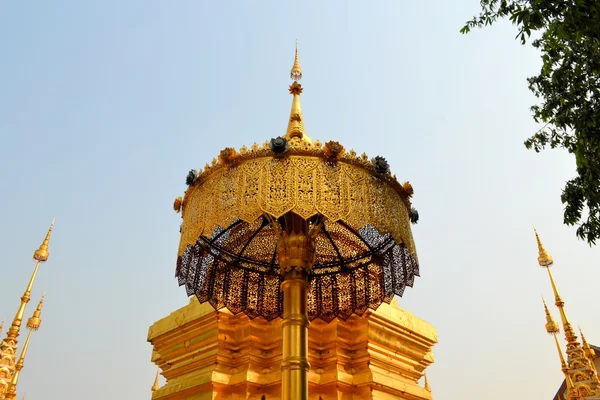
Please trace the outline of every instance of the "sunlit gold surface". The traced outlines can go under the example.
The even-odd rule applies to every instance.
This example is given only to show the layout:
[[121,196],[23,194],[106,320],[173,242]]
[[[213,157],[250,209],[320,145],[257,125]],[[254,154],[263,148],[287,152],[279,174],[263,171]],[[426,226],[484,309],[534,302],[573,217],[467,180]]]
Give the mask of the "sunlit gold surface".
[[159,372],[157,371],[154,382],[152,386],[151,391],[153,392],[159,389],[160,388],[159,383]]
[[301,139],[309,143],[312,143],[312,139],[306,134],[306,130],[304,124],[304,119],[300,99],[303,89],[301,85],[297,82],[293,82],[289,88],[289,92],[293,95],[293,99],[285,137],[288,139],[297,138]]
[[7,332],[6,338],[0,344],[0,400],[7,390],[12,377],[16,370],[16,356],[18,344],[17,339],[20,333],[20,329],[26,306],[30,300],[31,292],[41,263],[47,261],[49,254],[48,248],[54,223],[54,219],[41,245],[34,253],[33,257],[36,262],[34,269],[21,300],[19,307],[11,325]]
[[[153,346],[152,361],[158,365],[167,382],[152,394],[154,400],[246,399],[260,400],[264,394],[266,400],[281,399],[281,383],[282,339],[281,318],[268,322],[261,318],[250,320],[243,313],[235,316],[225,310],[217,312],[207,303],[201,304],[193,297],[189,304],[153,324],[149,330],[148,339]],[[431,400],[431,393],[418,383],[427,367],[434,362],[432,348],[437,341],[437,334],[433,326],[402,309],[393,301],[391,305],[382,304],[377,311],[367,311],[363,317],[353,316],[346,321],[335,320],[328,324],[319,320],[310,323],[308,337],[308,360],[311,366],[308,376],[309,400],[375,400]]]
[[308,332],[309,324],[307,310],[307,296],[309,285],[307,281],[307,275],[306,271],[290,270],[285,276],[282,286],[284,301],[284,308],[282,322],[282,331],[283,345],[281,369],[282,379],[282,400],[308,399],[308,372],[310,368],[308,360]]
[[[289,156],[280,160],[274,159],[268,149],[253,151],[240,152],[239,163],[226,167],[215,167],[201,175],[197,184],[189,188],[184,196],[182,213],[183,221],[178,256],[182,255],[188,245],[194,245],[201,235],[210,236],[218,226],[226,227],[238,218],[250,224],[266,213],[276,219],[288,212],[292,212],[306,219],[319,214],[324,215],[330,223],[342,219],[357,230],[371,223],[382,233],[390,233],[397,243],[404,243],[415,258],[416,252],[411,230],[409,214],[410,206],[408,195],[397,181],[392,176],[376,176],[369,160],[350,152],[339,160],[337,168],[326,164],[321,143],[312,144],[295,139],[290,142]],[[248,250],[248,256],[262,259],[269,255],[253,254]]]

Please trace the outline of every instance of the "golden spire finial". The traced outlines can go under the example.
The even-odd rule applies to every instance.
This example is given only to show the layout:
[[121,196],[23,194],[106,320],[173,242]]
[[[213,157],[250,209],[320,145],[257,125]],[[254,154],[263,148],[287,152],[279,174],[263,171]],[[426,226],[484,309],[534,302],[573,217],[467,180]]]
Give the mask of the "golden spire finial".
[[298,42],[296,39],[295,56],[294,63],[290,73],[290,78],[295,81],[299,81],[302,77],[302,70],[300,66],[298,52]]
[[553,264],[553,259],[548,253],[545,249],[540,239],[536,229],[534,226],[534,230],[538,247],[538,262],[540,266],[544,267],[548,267]]
[[29,332],[26,339],[18,361],[15,366],[15,370],[13,373],[5,398],[7,400],[12,400],[16,398],[16,386],[17,386],[20,373],[24,365],[24,361],[28,348],[32,333],[38,329],[39,329],[41,322],[40,318],[45,294],[43,294],[31,318],[28,319],[27,325]]
[[589,360],[592,361],[592,365],[596,354],[587,341],[581,329],[582,328],[578,326],[578,327],[582,341],[582,346],[584,350],[584,353]]
[[38,261],[43,262],[47,261],[49,254],[48,248],[53,227],[55,220],[55,218],[53,218],[52,222],[48,231],[45,238],[39,248],[35,251],[33,256],[34,260]]
[[2,321],[0,323],[0,334],[2,331],[4,323],[4,319],[2,319]]
[[428,380],[427,375],[424,371],[424,389],[430,392],[432,391],[431,386],[430,387]]
[[38,305],[31,318],[29,318],[27,323],[27,327],[32,330],[38,330],[41,323],[41,321],[40,317],[42,309],[43,303],[45,297],[45,293],[43,293],[43,294],[38,304]]
[[299,61],[297,43],[296,45],[295,60],[290,75],[294,82],[289,86],[289,91],[293,96],[293,100],[285,138],[289,140],[296,137],[312,144],[312,139],[307,135],[306,135],[300,99],[300,95],[303,90],[302,86],[297,82],[302,76],[302,71],[300,67]]
[[153,392],[159,389],[160,388],[159,383],[159,371],[157,370],[154,382],[152,387],[151,390]]
[[545,326],[548,333],[554,335],[559,333],[560,329],[558,325],[553,319],[550,313],[544,298],[542,296],[542,299],[545,311],[546,317],[546,321],[547,321]]

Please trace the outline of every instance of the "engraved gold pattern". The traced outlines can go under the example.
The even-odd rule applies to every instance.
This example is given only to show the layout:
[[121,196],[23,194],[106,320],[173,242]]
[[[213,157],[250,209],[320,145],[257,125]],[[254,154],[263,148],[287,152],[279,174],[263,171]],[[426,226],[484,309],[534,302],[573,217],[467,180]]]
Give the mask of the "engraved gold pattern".
[[354,313],[360,315],[370,308],[375,309],[383,302],[388,302],[396,295],[402,295],[406,286],[411,286],[419,273],[417,256],[410,227],[410,194],[391,174],[378,174],[366,155],[358,157],[354,151],[344,153],[332,164],[320,142],[311,143],[294,137],[284,157],[274,156],[267,143],[229,152],[236,155],[225,166],[218,162],[201,173],[184,195],[182,211],[183,220],[176,273],[180,285],[185,285],[188,295],[197,295],[201,302],[208,301],[217,309],[226,307],[235,314],[242,311],[252,318],[262,316],[269,320],[282,316],[282,298],[279,287],[283,281],[277,251],[281,228],[279,219],[294,214],[311,223],[320,218],[324,221],[314,240],[315,254],[308,300],[308,313],[311,320],[319,318],[329,322],[336,317],[345,319]]

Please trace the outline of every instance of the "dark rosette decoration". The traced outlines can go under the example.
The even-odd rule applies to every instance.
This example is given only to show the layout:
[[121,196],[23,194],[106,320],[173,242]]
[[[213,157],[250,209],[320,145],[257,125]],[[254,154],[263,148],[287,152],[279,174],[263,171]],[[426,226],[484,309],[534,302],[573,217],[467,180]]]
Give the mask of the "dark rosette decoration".
[[196,180],[197,176],[198,175],[196,170],[192,169],[192,171],[191,169],[186,177],[186,184],[189,186],[191,186],[194,182]]
[[380,156],[376,156],[372,161],[372,163],[376,171],[381,174],[389,174],[390,172],[390,168],[388,163],[385,158],[384,158]]
[[227,147],[221,151],[218,157],[219,162],[220,162],[225,165],[229,164],[234,161],[235,158],[237,154],[236,150],[232,148]]
[[344,148],[339,142],[335,141],[330,141],[325,144],[325,145],[323,150],[324,154],[328,161],[335,161],[344,154]]
[[413,207],[411,209],[410,219],[412,224],[417,224],[419,219],[419,214],[417,210]]
[[280,137],[275,138],[271,139],[270,143],[270,147],[273,152],[274,153],[278,155],[282,154],[288,151],[289,147],[289,144],[286,138],[280,136]]

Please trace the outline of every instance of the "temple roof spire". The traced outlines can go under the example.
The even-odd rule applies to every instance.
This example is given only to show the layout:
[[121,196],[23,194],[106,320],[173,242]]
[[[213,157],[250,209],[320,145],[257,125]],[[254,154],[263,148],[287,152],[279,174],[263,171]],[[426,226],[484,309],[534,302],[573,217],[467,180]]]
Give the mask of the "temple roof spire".
[[298,52],[298,47],[296,42],[295,58],[293,66],[290,72],[290,77],[294,82],[289,87],[289,91],[293,96],[293,98],[288,125],[285,137],[289,140],[293,138],[298,138],[312,143],[312,139],[306,134],[303,118],[302,109],[300,101],[300,96],[303,90],[302,86],[298,82],[302,77],[302,70],[300,66]]
[[[54,218],[42,243],[38,249],[34,252],[33,257],[36,263],[32,274],[25,290],[21,298],[21,302],[10,327],[7,332],[5,339],[0,344],[0,368],[6,368],[12,376],[15,372],[16,355],[18,346],[18,338],[26,306],[30,300],[31,292],[41,263],[46,262],[49,256],[49,244],[54,223]],[[7,380],[2,378],[0,381],[0,395],[2,392],[2,388],[8,384]]]
[[424,389],[430,392],[432,391],[431,386],[430,387],[428,380],[427,375],[424,371]]
[[542,244],[538,234],[535,231],[539,254],[538,261],[539,265],[547,269],[555,298],[555,304],[559,310],[564,333],[567,342],[566,347],[567,360],[566,361],[559,343],[557,336],[559,332],[558,324],[554,323],[544,300],[544,305],[546,313],[546,330],[554,336],[561,363],[561,368],[565,376],[569,399],[581,398],[592,399],[600,399],[600,381],[593,364],[589,358],[589,354],[585,352],[585,347],[580,344],[568,319],[564,307],[565,304],[559,293],[550,268],[553,263],[552,257],[546,251]]
[[159,383],[159,371],[157,370],[155,378],[153,385],[151,389],[152,392],[154,392],[160,388]]
[[591,366],[594,367],[594,361],[593,361],[596,355],[595,351],[591,347],[587,341],[581,329],[582,328],[578,326],[582,342],[582,347],[584,351],[585,356],[591,361]]
[[550,267],[553,263],[553,259],[552,258],[545,249],[535,228],[534,230],[538,247],[538,261],[539,265],[547,270],[555,299],[555,304],[559,310],[560,315],[563,328],[567,342],[574,346],[577,344],[577,337],[567,317],[564,307],[565,303],[559,293],[552,273]]
[[554,321],[552,317],[545,301],[543,297],[542,298],[546,316],[546,322],[545,327],[547,332],[553,336],[558,353],[561,365],[561,369],[565,377],[568,393],[570,394],[574,393],[574,385],[570,376],[568,367],[557,336],[560,331],[558,324]]

